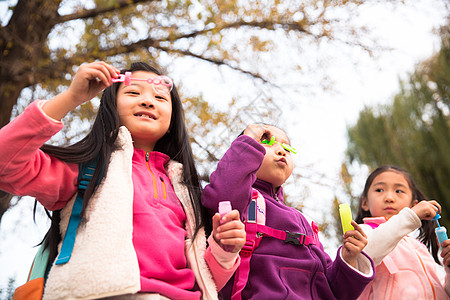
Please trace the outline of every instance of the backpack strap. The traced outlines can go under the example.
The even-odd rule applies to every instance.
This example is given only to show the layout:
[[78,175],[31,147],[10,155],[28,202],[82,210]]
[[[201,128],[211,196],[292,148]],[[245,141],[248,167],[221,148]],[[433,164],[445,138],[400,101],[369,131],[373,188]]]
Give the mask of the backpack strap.
[[250,269],[250,262],[251,256],[254,250],[259,244],[263,236],[258,235],[257,228],[258,228],[257,219],[258,213],[257,202],[259,195],[263,196],[257,191],[253,188],[252,195],[252,199],[249,205],[248,210],[247,220],[244,222],[245,226],[246,236],[246,241],[243,247],[240,252],[241,261],[240,265],[235,273],[234,282],[232,292],[231,300],[236,300],[241,299],[241,294],[247,283]]
[[49,269],[49,249],[45,248],[42,243],[38,250],[32,263],[26,283],[16,288],[13,295],[12,300],[38,300],[42,299],[44,288],[45,282]]
[[[79,165],[78,186],[78,190],[76,198],[74,202],[71,214],[66,232],[63,241],[62,245],[61,250],[55,263],[57,265],[66,264],[70,259],[74,246],[76,234],[81,218],[81,214],[83,206],[84,196],[85,191],[91,180],[96,168],[98,160],[98,156],[90,161]],[[97,181],[96,185],[99,183]]]
[[288,243],[294,245],[316,245],[316,237],[300,233],[293,233],[288,231],[284,231],[275,229],[265,226],[258,226],[258,233],[264,235],[262,236],[267,236],[282,240],[284,243]]
[[48,272],[48,262],[50,251],[48,248],[44,248],[44,244],[41,244],[33,260],[27,280],[27,282],[41,277],[46,279]]
[[[272,228],[265,225],[265,217],[266,213],[265,208],[265,200],[261,193],[255,189],[252,189],[252,199],[249,205],[247,219],[244,223],[246,232],[246,243],[240,252],[241,262],[235,274],[231,300],[241,300],[241,294],[247,283],[250,270],[250,264],[251,256],[254,251],[259,245],[263,236],[266,236],[278,239],[290,244],[303,246],[306,245],[313,245],[318,244],[318,227],[314,222],[310,223],[313,229],[314,235],[312,236],[300,233],[293,233]],[[263,222],[259,221],[263,218]]]

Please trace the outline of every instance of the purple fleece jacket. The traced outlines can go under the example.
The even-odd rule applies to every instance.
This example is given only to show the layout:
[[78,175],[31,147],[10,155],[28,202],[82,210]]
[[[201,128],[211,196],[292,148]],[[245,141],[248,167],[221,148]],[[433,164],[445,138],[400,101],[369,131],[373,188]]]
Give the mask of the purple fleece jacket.
[[[305,246],[286,244],[282,241],[271,237],[263,237],[259,246],[253,253],[250,264],[250,272],[247,284],[242,294],[242,299],[356,299],[367,285],[374,277],[374,270],[367,276],[352,268],[342,260],[339,249],[334,263],[324,250],[322,244]],[[218,202],[226,200],[231,201],[233,209],[239,210],[242,218],[247,215],[247,208],[251,199],[252,187],[260,191],[266,200],[266,225],[276,229],[302,233],[313,236],[313,231],[307,219],[297,210],[283,204],[283,192],[281,187],[275,194],[272,184],[256,178],[256,172],[262,163],[265,153],[264,147],[251,138],[243,135],[236,139],[219,163],[216,170],[211,174],[210,183],[205,187],[202,197],[203,205],[210,209],[211,214],[217,212]],[[233,280],[232,278],[221,292],[225,299],[230,299]],[[366,269],[374,269],[372,260],[363,254],[360,259],[366,262]]]

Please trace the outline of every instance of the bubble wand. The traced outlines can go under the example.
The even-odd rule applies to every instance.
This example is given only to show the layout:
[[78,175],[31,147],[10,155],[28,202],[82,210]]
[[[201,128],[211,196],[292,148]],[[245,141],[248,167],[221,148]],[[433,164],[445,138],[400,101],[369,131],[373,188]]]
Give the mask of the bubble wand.
[[150,77],[147,79],[136,78],[132,78],[132,72],[125,72],[125,74],[119,74],[119,78],[113,78],[112,83],[123,82],[125,86],[129,86],[131,85],[131,81],[144,81],[152,85],[155,92],[170,93],[173,87],[173,83],[171,79],[167,76],[163,75],[161,75],[154,77],[155,78]]
[[442,216],[438,213],[436,213],[436,216],[432,219],[430,220],[435,220],[437,224],[438,227],[434,229],[437,236],[439,243],[439,245],[441,248],[442,249],[441,245],[444,241],[448,239],[446,227],[440,226],[438,219],[442,218],[440,217]]
[[[218,210],[219,215],[220,213],[221,218],[220,223],[221,225],[227,222],[222,221],[222,219],[227,213],[232,211],[231,201],[220,201],[219,203]],[[223,249],[228,252],[232,252],[234,250],[234,246],[232,245],[223,245]]]
[[351,230],[354,230],[354,228],[351,224],[352,218],[350,206],[348,204],[344,203],[339,205],[339,210],[342,226],[344,235],[347,231]]

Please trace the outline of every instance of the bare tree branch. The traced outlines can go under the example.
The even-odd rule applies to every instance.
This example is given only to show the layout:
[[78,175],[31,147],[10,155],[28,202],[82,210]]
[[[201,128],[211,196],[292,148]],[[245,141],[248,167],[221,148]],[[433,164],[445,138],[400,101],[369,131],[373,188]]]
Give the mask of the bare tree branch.
[[167,47],[164,47],[158,46],[157,49],[164,51],[168,53],[175,53],[180,54],[185,56],[189,56],[203,60],[219,66],[224,65],[229,67],[232,69],[243,73],[259,79],[266,83],[273,85],[275,85],[269,81],[258,74],[253,72],[244,70],[238,67],[232,65],[228,63],[223,60],[216,59],[205,57],[201,55],[196,54],[189,51],[176,49],[171,49]]
[[[193,57],[219,66],[224,65],[232,69],[261,80],[265,83],[275,85],[255,72],[248,71],[232,65],[223,60],[210,58],[185,50],[174,49],[167,47],[160,46],[160,41],[149,38],[150,39],[141,40],[137,42],[120,47],[116,47],[100,50],[101,55],[97,55],[92,53],[86,53],[80,54],[84,61],[92,61],[106,56],[110,57],[121,54],[131,53],[139,49],[145,49],[151,47],[169,53],[173,53],[185,56]],[[66,58],[62,61],[55,64],[54,62],[50,62],[45,66],[40,69],[49,76],[47,78],[55,79],[56,78],[69,67],[78,64],[81,56],[75,55],[70,58]],[[39,77],[39,82],[42,82],[42,76],[36,76]],[[56,65],[59,70],[54,70]]]
[[174,35],[170,36],[170,40],[176,40],[184,38],[190,38],[205,34],[209,32],[214,31],[235,28],[239,28],[248,27],[261,29],[276,30],[278,27],[283,29],[284,31],[293,30],[303,32],[307,34],[316,38],[320,38],[324,35],[316,35],[309,31],[305,28],[299,23],[285,22],[281,22],[270,20],[263,21],[259,22],[246,22],[240,19],[240,21],[228,23],[221,26],[208,28],[203,30],[199,30],[188,34]]
[[90,18],[116,10],[118,10],[138,3],[149,2],[153,2],[157,0],[119,0],[113,5],[102,7],[98,7],[66,15],[61,16],[58,23],[62,23],[67,22],[73,20]]
[[219,158],[218,158],[205,147],[194,138],[196,137],[191,137],[191,138],[195,144],[196,144],[203,150],[207,153],[208,157],[211,161],[215,161],[215,162],[219,161]]

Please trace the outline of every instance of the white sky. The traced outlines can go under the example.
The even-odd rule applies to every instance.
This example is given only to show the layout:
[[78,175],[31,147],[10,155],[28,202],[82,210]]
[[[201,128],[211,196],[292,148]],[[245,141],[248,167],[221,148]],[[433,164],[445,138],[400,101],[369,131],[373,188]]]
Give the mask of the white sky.
[[[432,34],[432,29],[443,22],[444,2],[437,0],[418,0],[415,10],[405,8],[393,10],[380,8],[376,9],[372,8],[364,13],[363,21],[374,27],[375,33],[384,39],[395,49],[376,61],[356,51],[351,60],[358,62],[356,68],[347,56],[334,61],[327,66],[327,71],[335,82],[336,93],[318,93],[316,95],[286,94],[299,104],[294,113],[285,112],[285,121],[292,145],[300,151],[295,160],[297,167],[312,165],[312,172],[316,171],[327,175],[330,185],[336,185],[340,166],[343,159],[346,146],[346,128],[356,122],[359,111],[366,105],[389,102],[398,89],[398,78],[406,78],[406,73],[412,71],[416,63],[428,57],[439,48],[439,39]],[[0,286],[6,286],[8,277],[16,276],[17,283],[23,283],[36,250],[32,246],[38,243],[47,229],[44,221],[38,220],[38,225],[32,224],[32,199],[24,199],[18,206],[10,210],[4,215],[0,228]],[[317,201],[330,201],[336,193],[336,189],[310,184],[309,189],[310,199],[304,203],[306,212],[316,218],[321,218],[322,212]],[[172,74],[175,80],[182,78],[183,85],[195,84],[195,80],[187,76],[194,64],[175,67]],[[218,94],[216,89],[201,89],[206,99],[221,98],[228,99],[232,96],[225,91]],[[4,18],[5,2],[0,1],[0,18]],[[367,170],[356,170],[361,173],[361,186],[365,178]],[[208,86],[208,77],[203,86]],[[330,256],[334,257],[334,253],[330,252]],[[287,111],[292,107],[285,107]]]

